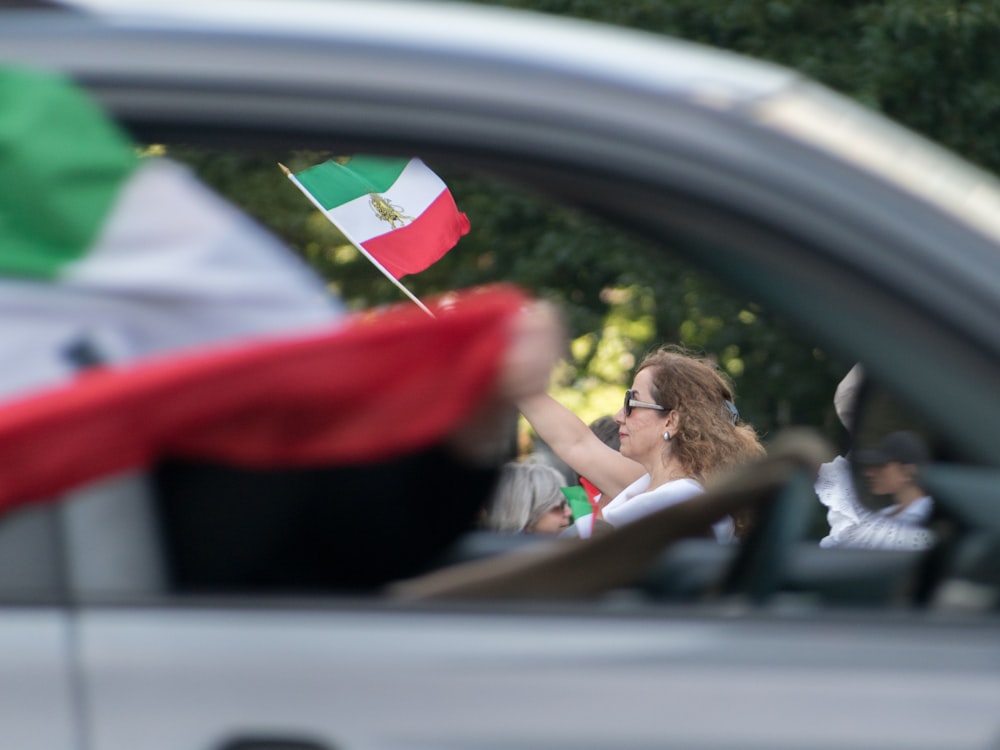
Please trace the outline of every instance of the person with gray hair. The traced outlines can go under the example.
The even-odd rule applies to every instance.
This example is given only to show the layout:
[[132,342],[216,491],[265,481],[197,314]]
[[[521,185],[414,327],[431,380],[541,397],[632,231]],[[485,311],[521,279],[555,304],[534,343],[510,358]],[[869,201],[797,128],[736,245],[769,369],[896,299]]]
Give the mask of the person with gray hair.
[[508,462],[502,468],[495,491],[487,507],[481,524],[484,528],[500,532],[519,533],[539,533],[556,534],[568,527],[572,517],[568,502],[561,490],[565,480],[561,473],[551,466],[540,462]]

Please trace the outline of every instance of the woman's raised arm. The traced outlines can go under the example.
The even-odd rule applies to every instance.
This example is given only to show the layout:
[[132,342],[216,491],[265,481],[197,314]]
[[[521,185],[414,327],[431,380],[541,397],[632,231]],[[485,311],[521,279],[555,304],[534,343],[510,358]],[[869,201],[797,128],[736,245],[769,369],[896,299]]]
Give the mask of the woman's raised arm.
[[538,435],[561,460],[600,489],[606,499],[611,500],[627,486],[646,473],[642,465],[622,455],[599,439],[578,416],[547,394],[539,393],[518,399],[517,406]]

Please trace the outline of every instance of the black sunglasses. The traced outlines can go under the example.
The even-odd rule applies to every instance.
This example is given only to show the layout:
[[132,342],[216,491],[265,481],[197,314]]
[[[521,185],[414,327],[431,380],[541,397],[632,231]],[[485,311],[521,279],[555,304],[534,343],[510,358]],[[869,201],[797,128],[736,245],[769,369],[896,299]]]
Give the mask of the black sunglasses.
[[631,415],[633,408],[643,408],[666,411],[665,407],[660,405],[635,399],[636,392],[632,390],[627,390],[625,394],[623,407],[626,418]]

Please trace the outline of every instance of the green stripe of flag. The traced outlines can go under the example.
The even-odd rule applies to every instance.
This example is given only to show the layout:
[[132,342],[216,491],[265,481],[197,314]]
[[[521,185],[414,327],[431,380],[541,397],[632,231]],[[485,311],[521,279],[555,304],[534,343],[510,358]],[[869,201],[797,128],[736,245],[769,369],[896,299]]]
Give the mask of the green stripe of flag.
[[138,161],[128,140],[93,103],[68,82],[50,74],[0,66],[0,190],[0,274],[48,278],[56,276],[67,263],[85,255],[94,242],[120,190]]
[[394,184],[408,163],[408,159],[393,159],[365,156],[355,156],[345,164],[328,161],[310,168],[296,174],[296,178],[321,205],[328,210],[371,193],[384,193]]

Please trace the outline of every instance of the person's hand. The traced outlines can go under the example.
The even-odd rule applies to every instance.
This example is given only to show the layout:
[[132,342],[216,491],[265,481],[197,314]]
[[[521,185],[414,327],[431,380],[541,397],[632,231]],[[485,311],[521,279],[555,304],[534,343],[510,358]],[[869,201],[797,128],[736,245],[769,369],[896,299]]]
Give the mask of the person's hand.
[[547,392],[554,366],[564,353],[566,346],[566,331],[560,316],[551,304],[534,302],[525,306],[513,321],[509,345],[502,360],[493,394],[449,439],[453,452],[479,463],[495,464],[512,458],[516,439],[517,410],[516,402],[521,399]]
[[510,344],[504,358],[496,390],[497,395],[502,401],[515,402],[521,398],[547,391],[554,366],[563,355],[566,347],[566,330],[558,313],[552,305],[544,302],[535,302],[525,306],[520,315],[514,320]]

